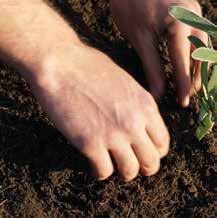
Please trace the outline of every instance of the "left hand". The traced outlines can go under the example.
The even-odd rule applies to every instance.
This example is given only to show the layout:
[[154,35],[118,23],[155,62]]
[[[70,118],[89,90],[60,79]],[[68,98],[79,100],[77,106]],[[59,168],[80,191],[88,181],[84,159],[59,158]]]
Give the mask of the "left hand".
[[168,9],[170,5],[175,5],[182,6],[200,15],[202,14],[200,4],[195,0],[153,0],[149,1],[145,0],[127,0],[123,1],[115,0],[110,0],[112,13],[119,28],[122,32],[133,45],[141,59],[150,88],[150,90],[154,97],[158,98],[163,93],[164,87],[164,76],[161,71],[160,62],[160,58],[157,49],[157,38],[166,30],[168,34],[168,43],[170,56],[174,69],[178,93],[178,97],[180,104],[184,107],[188,106],[191,94],[193,93],[193,85],[198,90],[201,86],[200,67],[200,63],[195,62],[195,84],[192,84],[190,69],[191,69],[191,60],[190,56],[192,51],[195,49],[190,43],[187,37],[190,35],[194,35],[200,38],[203,42],[207,44],[207,35],[199,30],[192,28],[177,21],[170,17],[168,13]]

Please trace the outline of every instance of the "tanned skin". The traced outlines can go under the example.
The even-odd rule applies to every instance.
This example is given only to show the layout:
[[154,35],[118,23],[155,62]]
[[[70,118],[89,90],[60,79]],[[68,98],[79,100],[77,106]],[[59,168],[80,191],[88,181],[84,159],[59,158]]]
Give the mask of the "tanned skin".
[[[139,171],[145,176],[153,175],[159,170],[161,158],[167,154],[169,149],[169,135],[154,99],[162,95],[164,88],[164,76],[160,68],[160,59],[156,49],[156,35],[160,36],[162,32],[168,31],[169,50],[174,68],[177,85],[179,102],[184,107],[188,106],[191,93],[190,62],[190,54],[193,49],[188,41],[187,36],[194,34],[206,43],[206,35],[199,31],[186,26],[171,19],[168,14],[168,7],[172,4],[181,5],[201,15],[200,5],[195,0],[154,0],[150,1],[142,0],[110,0],[112,13],[119,28],[128,40],[132,43],[139,55],[143,64],[145,74],[150,86],[151,93],[148,92],[135,81],[130,75],[117,65],[107,56],[101,52],[82,43],[74,31],[65,20],[42,0],[0,0],[0,58],[6,62],[14,65],[28,81],[35,96],[56,126],[80,152],[84,154],[89,160],[96,178],[100,180],[108,178],[114,171],[113,159],[122,178],[126,181],[134,179]],[[200,65],[196,64],[196,74],[195,84],[198,90],[201,84],[199,71]]]

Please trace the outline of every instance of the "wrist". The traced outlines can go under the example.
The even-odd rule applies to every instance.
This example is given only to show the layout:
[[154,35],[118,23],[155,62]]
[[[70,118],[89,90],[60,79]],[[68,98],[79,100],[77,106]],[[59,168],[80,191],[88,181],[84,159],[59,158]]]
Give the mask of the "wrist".
[[[4,61],[9,62],[19,69],[25,77],[29,78],[33,77],[37,80],[40,77],[41,69],[46,61],[51,55],[56,56],[69,50],[73,50],[75,46],[79,46],[82,44],[76,34],[64,19],[51,8],[41,0],[30,1],[24,0],[26,1],[18,1],[17,4],[0,4],[0,10],[2,17],[0,20],[0,58]],[[9,18],[11,22],[7,22]]]
[[59,79],[65,75],[62,74],[66,74],[69,67],[71,68],[75,65],[75,61],[78,56],[81,49],[86,46],[79,40],[75,42],[72,36],[71,40],[61,41],[58,40],[54,45],[44,47],[44,52],[40,52],[38,56],[32,60],[28,61],[23,72],[24,77],[33,85],[44,87],[47,83],[51,84],[58,83]]

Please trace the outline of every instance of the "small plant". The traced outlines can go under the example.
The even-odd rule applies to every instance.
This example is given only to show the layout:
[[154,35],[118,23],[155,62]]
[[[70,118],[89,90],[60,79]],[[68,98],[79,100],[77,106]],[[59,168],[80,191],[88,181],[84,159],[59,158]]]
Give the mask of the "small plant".
[[[201,96],[201,94],[195,92],[200,106],[199,121],[199,125],[196,131],[196,136],[198,140],[202,140],[207,134],[211,133],[213,128],[217,123],[217,51],[213,50],[212,43],[209,37],[209,45],[208,47],[198,38],[194,36],[188,36],[190,42],[197,48],[192,54],[193,59],[201,61],[201,70],[202,88],[203,92]],[[171,6],[169,9],[169,14],[173,17],[182,22],[193,27],[201,30],[207,33],[211,37],[217,37],[217,26],[208,20],[184,8],[176,6]],[[211,74],[208,73],[211,72]]]

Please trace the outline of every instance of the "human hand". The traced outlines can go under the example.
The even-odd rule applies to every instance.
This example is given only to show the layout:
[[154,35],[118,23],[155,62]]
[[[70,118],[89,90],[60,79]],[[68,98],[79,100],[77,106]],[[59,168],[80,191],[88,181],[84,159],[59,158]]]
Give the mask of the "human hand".
[[79,47],[73,46],[72,50],[70,44],[66,50],[55,51],[42,62],[43,63],[33,75],[33,79],[29,80],[35,95],[49,116],[56,126],[69,140],[78,150],[88,158],[92,167],[95,177],[101,180],[107,178],[113,173],[114,169],[113,161],[116,163],[117,169],[124,180],[129,181],[136,177],[139,171],[146,176],[154,175],[159,169],[160,165],[160,159],[168,153],[169,147],[169,135],[166,127],[161,117],[153,97],[146,91],[129,75],[104,54],[94,49],[84,46]]
[[0,4],[0,11],[3,18],[0,21],[1,26],[0,33],[0,53],[7,54],[7,61],[14,61],[15,66],[20,68],[23,75],[28,81],[35,95],[48,115],[58,128],[78,150],[88,158],[98,179],[104,179],[111,175],[114,169],[113,160],[115,161],[118,171],[125,180],[132,180],[140,170],[143,175],[153,175],[158,171],[160,164],[160,159],[167,154],[169,147],[169,135],[166,127],[161,117],[153,97],[146,91],[131,77],[104,54],[97,50],[84,45],[70,26],[56,13],[41,0],[35,1],[23,0],[16,4]]
[[138,53],[144,66],[145,74],[150,87],[150,90],[154,97],[158,98],[163,93],[164,85],[164,76],[160,66],[160,59],[157,48],[158,43],[157,38],[161,36],[161,33],[167,32],[168,36],[168,43],[169,51],[174,70],[178,93],[178,97],[180,104],[184,107],[188,106],[190,97],[193,93],[193,86],[198,90],[201,86],[200,67],[200,63],[195,61],[195,73],[194,84],[192,84],[190,69],[191,69],[191,61],[190,56],[194,48],[189,42],[187,37],[190,35],[195,35],[207,44],[207,35],[200,31],[178,22],[171,18],[168,13],[168,9],[170,5],[179,5],[191,10],[200,15],[201,15],[201,9],[199,3],[195,0],[151,0],[153,1],[137,0],[132,1],[130,0],[121,1],[115,0],[110,0],[112,13],[119,28],[132,44]]

